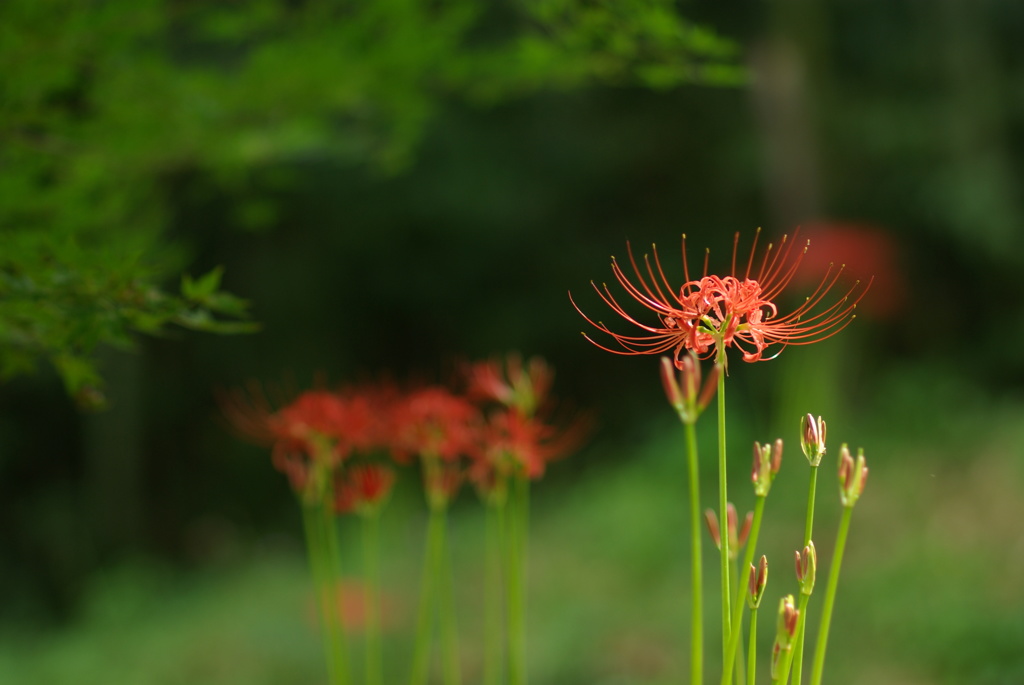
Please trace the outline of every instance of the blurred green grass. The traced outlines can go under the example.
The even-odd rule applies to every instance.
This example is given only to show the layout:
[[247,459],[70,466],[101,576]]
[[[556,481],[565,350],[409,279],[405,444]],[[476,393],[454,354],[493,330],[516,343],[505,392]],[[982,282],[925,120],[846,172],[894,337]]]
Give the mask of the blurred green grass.
[[[942,439],[948,426],[933,425],[931,438],[881,412],[863,431],[872,477],[855,513],[832,631],[826,683],[963,683],[1004,684],[1024,682],[1024,542],[1019,523],[1024,517],[1024,424],[1022,403],[1007,399],[959,412],[954,430],[964,441]],[[529,642],[531,681],[538,685],[668,684],[682,681],[686,666],[688,613],[685,503],[680,432],[668,416],[652,419],[647,441],[615,459],[597,458],[572,478],[541,482],[534,491],[530,556]],[[0,627],[0,683],[89,685],[214,683],[224,685],[326,682],[302,549],[296,538],[243,545],[224,560],[185,573],[150,563],[125,563],[95,577],[80,617],[60,629],[27,631],[10,624]],[[388,682],[402,682],[419,575],[423,513],[408,483],[385,514]],[[760,546],[772,563],[767,598],[760,628],[762,669],[767,666],[777,596],[797,589],[789,561],[802,533],[806,466],[792,439],[769,502]],[[481,656],[482,516],[468,492],[454,511],[452,535],[466,683],[479,681]],[[815,536],[822,562],[830,560],[838,512],[833,463],[827,456],[821,473]],[[707,661],[717,652],[716,560],[706,543]],[[745,478],[748,446],[734,440],[732,495],[742,512],[753,503]],[[715,502],[713,443],[703,446],[703,505]],[[356,530],[346,527],[341,533],[356,551]],[[811,635],[815,634],[818,606],[812,602]]]

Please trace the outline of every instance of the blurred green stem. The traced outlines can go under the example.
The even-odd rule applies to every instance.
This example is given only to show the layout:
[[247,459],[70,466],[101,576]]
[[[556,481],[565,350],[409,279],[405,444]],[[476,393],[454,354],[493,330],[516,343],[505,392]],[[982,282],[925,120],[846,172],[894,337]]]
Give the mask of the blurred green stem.
[[325,564],[327,571],[327,584],[330,606],[328,614],[330,623],[333,627],[333,650],[338,668],[338,684],[345,685],[349,684],[347,636],[342,618],[343,596],[341,587],[340,552],[335,524],[335,516],[332,505],[334,498],[333,490],[328,479],[328,487],[324,503],[320,505]]
[[485,509],[486,561],[485,578],[485,647],[483,685],[500,685],[502,678],[502,619],[504,599],[502,583],[502,540],[504,536],[504,520],[507,499],[497,502],[487,501]]
[[839,577],[839,573],[852,515],[852,507],[844,507],[840,523],[832,559],[816,644],[811,677],[811,685],[820,685],[822,676],[831,618]]
[[453,589],[454,580],[450,555],[446,542],[447,517],[445,509],[440,509],[441,521],[440,532],[435,543],[437,547],[435,554],[436,571],[434,575],[437,585],[440,614],[440,623],[443,657],[444,682],[448,685],[461,685],[461,673],[456,611]]
[[437,507],[431,506],[429,511],[420,598],[418,611],[416,635],[411,666],[410,685],[426,685],[429,676],[431,631],[436,601],[437,538],[443,539],[443,510]]
[[302,508],[306,545],[318,610],[322,626],[323,644],[330,684],[336,685],[340,682],[337,656],[333,648],[335,631],[331,611],[331,597],[328,586],[328,573],[323,555],[323,536],[320,527],[320,515],[317,509],[319,505],[303,503]]
[[526,674],[525,619],[526,561],[526,541],[528,529],[529,481],[525,474],[517,474],[511,481],[510,501],[505,543],[507,559],[507,619],[508,635],[509,685],[525,685],[527,680]]
[[381,642],[380,585],[379,552],[379,511],[375,510],[362,516],[364,569],[366,588],[365,608],[366,613],[365,640],[365,681],[367,685],[383,685],[383,658]]
[[703,619],[702,602],[703,598],[701,542],[701,511],[699,491],[699,466],[695,422],[685,422],[688,470],[690,509],[691,571],[691,682],[698,685],[703,682],[702,668],[703,646]]

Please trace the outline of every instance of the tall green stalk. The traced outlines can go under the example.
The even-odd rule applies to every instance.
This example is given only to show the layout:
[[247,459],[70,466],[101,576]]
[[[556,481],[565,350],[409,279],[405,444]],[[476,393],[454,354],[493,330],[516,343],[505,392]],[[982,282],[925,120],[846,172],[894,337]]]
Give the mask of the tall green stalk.
[[[725,372],[718,374],[718,384],[717,393],[718,397],[719,491],[719,520],[726,525],[728,520],[727,505],[726,423],[725,410]],[[720,534],[722,626],[722,644],[723,666],[733,658],[727,652],[731,634],[731,602],[729,560],[729,542],[727,534]],[[716,362],[724,364],[724,351],[721,351]]]
[[[741,568],[742,569],[733,608],[732,624],[739,626],[741,622],[743,608],[745,604],[743,597],[749,585],[751,570],[751,566],[755,552],[760,530],[766,498],[765,496],[756,496],[754,514]],[[738,650],[742,631],[738,629],[729,636],[721,683],[725,685],[729,685],[733,672],[734,656]]]
[[504,596],[502,582],[504,524],[506,499],[499,501],[487,501],[485,505],[485,532],[486,554],[485,583],[485,622],[483,678],[484,685],[501,685],[503,648],[502,641],[502,616],[504,612]]
[[436,575],[439,541],[443,542],[443,511],[431,505],[428,516],[427,534],[421,583],[420,600],[417,617],[417,627],[411,666],[410,685],[426,685],[429,676],[431,631],[437,599],[436,594]]
[[529,481],[523,473],[512,477],[505,544],[507,559],[507,630],[510,685],[525,685],[527,681],[526,670],[526,629],[525,606],[526,580],[526,542],[528,527]]
[[691,579],[691,683],[698,685],[703,682],[703,596],[701,542],[701,510],[699,494],[699,464],[695,425],[694,421],[684,422],[686,435],[690,509]]
[[339,656],[334,648],[336,631],[335,624],[336,608],[332,606],[332,597],[329,587],[329,570],[325,564],[324,551],[324,539],[320,524],[321,518],[317,509],[320,505],[303,503],[302,508],[306,545],[317,604],[318,612],[322,625],[323,644],[330,684],[337,685],[341,682]]
[[435,552],[435,577],[439,602],[441,635],[443,654],[443,671],[445,685],[461,685],[461,672],[455,602],[454,597],[454,580],[449,550],[445,541],[446,535],[446,509],[440,509],[440,532],[436,539],[437,548]]
[[326,581],[330,605],[329,612],[330,622],[333,626],[333,647],[339,671],[338,680],[339,685],[348,685],[350,678],[348,667],[348,650],[346,630],[339,612],[343,606],[343,596],[341,585],[340,552],[335,524],[335,517],[331,504],[333,500],[333,491],[329,485],[325,502],[319,506],[321,514],[324,564],[327,572]]
[[831,618],[839,577],[839,573],[853,510],[852,506],[844,506],[832,559],[817,639],[811,677],[811,685],[820,685],[822,676]]
[[[812,539],[818,465],[812,465],[810,474],[808,498],[805,526],[804,547],[808,545]],[[792,676],[792,685],[800,685],[802,676],[802,664],[807,620],[806,614],[801,614],[801,622],[794,649]]]
[[752,608],[750,614],[750,624],[748,650],[747,669],[747,685],[755,685],[756,677],[756,654],[757,626],[758,608]]
[[383,657],[381,640],[380,591],[379,547],[379,512],[375,510],[362,516],[364,572],[366,586],[365,655],[365,685],[383,685]]

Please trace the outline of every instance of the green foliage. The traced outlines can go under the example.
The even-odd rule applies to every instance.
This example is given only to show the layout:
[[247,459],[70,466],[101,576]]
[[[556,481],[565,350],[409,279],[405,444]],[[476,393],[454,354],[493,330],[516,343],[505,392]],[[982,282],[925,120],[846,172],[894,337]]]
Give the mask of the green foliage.
[[[124,0],[109,2],[10,0],[0,5],[0,103],[0,373],[5,377],[32,371],[43,357],[59,370],[69,391],[91,404],[102,381],[91,359],[98,344],[130,345],[132,333],[158,334],[171,324],[220,333],[247,332],[244,301],[219,290],[219,269],[197,280],[184,278],[180,295],[167,294],[159,285],[176,265],[176,251],[160,238],[175,221],[169,196],[175,179],[201,173],[225,188],[244,188],[254,173],[271,164],[322,157],[393,172],[407,165],[428,121],[446,95],[491,100],[543,88],[579,87],[598,82],[668,87],[685,83],[730,84],[743,80],[732,44],[686,21],[664,0],[594,3],[565,0],[496,4],[479,0],[432,3],[421,0],[378,0],[371,3],[256,1],[229,4]],[[272,208],[260,202],[241,205],[237,213],[252,226],[272,220]]]

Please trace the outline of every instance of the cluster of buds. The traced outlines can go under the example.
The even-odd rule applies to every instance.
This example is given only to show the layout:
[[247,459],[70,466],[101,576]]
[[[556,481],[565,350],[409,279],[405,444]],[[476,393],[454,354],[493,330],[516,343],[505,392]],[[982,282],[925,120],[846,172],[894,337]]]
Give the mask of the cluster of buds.
[[[741,528],[738,524],[738,515],[735,507],[730,501],[727,505],[727,519],[726,524],[729,548],[729,557],[734,560],[748,539],[753,519],[753,512],[747,512]],[[721,550],[721,542],[719,522],[714,510],[708,508],[705,512],[705,521],[711,536],[717,548]]]
[[768,575],[768,567],[766,555],[762,555],[757,568],[752,563],[750,566],[750,577],[749,584],[748,605],[752,610],[758,609],[764,594],[766,587]]
[[768,495],[772,482],[780,469],[784,442],[778,438],[774,443],[761,445],[755,442],[753,452],[753,464],[751,476],[756,496],[764,497]]
[[839,466],[839,475],[840,497],[843,507],[853,507],[862,493],[868,476],[868,470],[862,448],[858,448],[856,461],[851,455],[846,444],[843,444],[840,451]]
[[813,541],[809,541],[802,551],[795,551],[795,562],[796,574],[800,587],[801,593],[808,596],[812,594],[813,588],[815,583],[817,562],[815,547]]
[[802,450],[812,467],[817,467],[826,451],[826,423],[820,416],[816,419],[809,413],[801,418],[801,444]]
[[787,595],[780,600],[778,615],[776,637],[773,649],[771,667],[771,676],[774,682],[785,675],[782,671],[787,661],[787,657],[792,648],[798,630],[800,611],[794,607],[794,599],[792,595]]
[[699,360],[695,353],[691,352],[676,362],[667,357],[661,357],[661,379],[668,400],[684,423],[691,424],[695,422],[702,411],[707,407],[717,390],[718,378],[722,370],[722,364],[715,364],[707,378],[702,382]]

